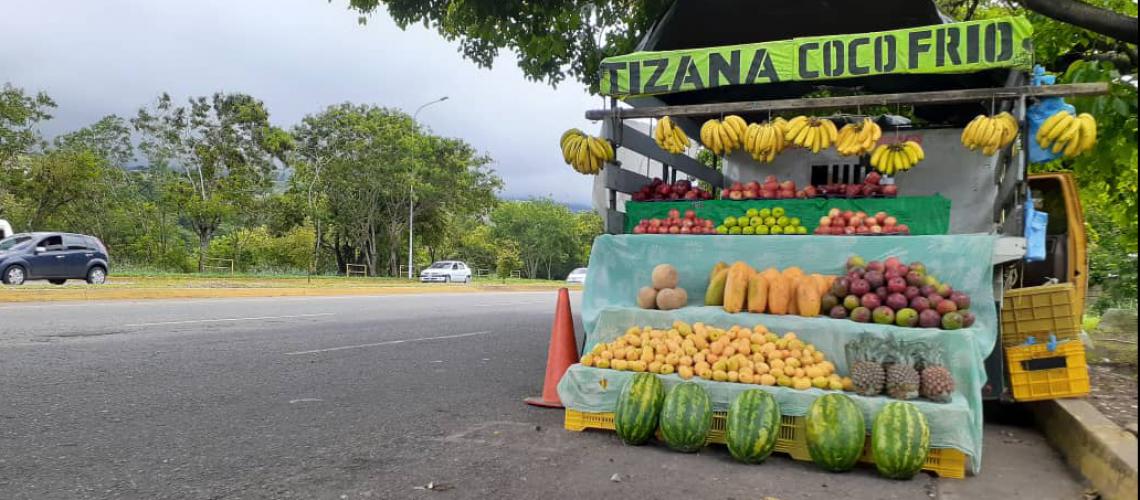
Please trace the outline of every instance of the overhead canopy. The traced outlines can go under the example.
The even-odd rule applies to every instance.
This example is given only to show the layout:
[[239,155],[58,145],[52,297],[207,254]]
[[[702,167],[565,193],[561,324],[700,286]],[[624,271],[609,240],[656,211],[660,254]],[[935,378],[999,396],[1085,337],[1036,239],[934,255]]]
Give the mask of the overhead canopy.
[[[882,0],[870,8],[864,4],[823,0],[770,0],[762,2],[743,0],[677,0],[641,41],[638,52],[603,60],[601,93],[625,98],[634,106],[649,104],[639,98],[652,95],[654,105],[674,105],[803,97],[824,87],[868,94],[990,87],[1014,84],[1009,68],[1026,68],[1029,63],[1031,27],[1024,18],[1007,19],[1005,24],[979,24],[965,23],[960,31],[947,28],[952,21],[941,14],[929,0]],[[879,41],[880,62],[876,73],[875,40],[864,45],[861,34],[918,28],[933,27],[914,36],[917,59],[911,60],[911,35],[894,39],[895,68],[886,66],[891,41]],[[936,106],[921,111],[927,119],[940,120],[948,115],[974,116],[976,106]],[[674,78],[685,54],[694,65],[703,85],[697,86],[690,72],[689,84],[674,89]],[[767,49],[765,56],[779,80],[766,80],[758,76],[767,68],[762,63],[749,83],[750,69],[758,47]],[[657,68],[639,64],[631,76],[629,62],[664,58],[673,64],[645,91]],[[731,74],[733,49],[740,49],[739,85],[724,75]],[[801,78],[798,58],[803,50],[807,78]],[[717,65],[717,85],[711,85],[710,62]],[[610,63],[627,63],[625,73],[618,72]],[[796,40],[811,37],[826,37],[803,45]],[[847,57],[850,46],[848,42],[856,42],[855,58]],[[856,77],[850,73],[850,59],[856,59]],[[630,88],[630,76],[637,77],[636,88]],[[967,37],[971,37],[978,45],[967,47]],[[990,48],[985,45],[987,38],[997,43]],[[828,44],[828,58],[824,58],[824,44]],[[614,89],[614,77],[623,81]],[[949,52],[957,52],[958,60],[953,60]],[[975,54],[980,59],[967,64]],[[1003,35],[1011,36],[1007,45]]]

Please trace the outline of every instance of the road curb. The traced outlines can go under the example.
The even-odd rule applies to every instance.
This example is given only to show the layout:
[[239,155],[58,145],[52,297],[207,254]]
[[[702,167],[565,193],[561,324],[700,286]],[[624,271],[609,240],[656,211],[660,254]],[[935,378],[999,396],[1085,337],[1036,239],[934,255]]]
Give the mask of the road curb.
[[196,288],[133,288],[119,289],[99,287],[18,290],[0,288],[0,303],[102,300],[148,300],[171,299],[279,297],[326,296],[374,296],[415,294],[555,291],[558,287],[515,285],[494,285],[490,286],[446,286],[432,287],[410,286],[370,287],[306,287]]
[[1136,437],[1111,421],[1084,399],[1061,399],[1030,404],[1038,424],[1051,444],[1061,452],[1070,466],[1088,480],[1105,500],[1135,499],[1137,490],[1137,441]]

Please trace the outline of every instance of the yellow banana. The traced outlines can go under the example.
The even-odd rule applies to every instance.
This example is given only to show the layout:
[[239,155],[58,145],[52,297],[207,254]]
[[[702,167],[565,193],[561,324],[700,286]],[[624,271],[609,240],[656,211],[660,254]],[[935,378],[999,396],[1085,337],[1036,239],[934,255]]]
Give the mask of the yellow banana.
[[1038,129],[1036,136],[1038,143],[1045,146],[1045,140],[1064,116],[1068,115],[1068,113],[1064,111],[1060,111],[1046,119]]
[[747,122],[737,115],[728,115],[723,120],[727,125],[731,126],[738,137],[742,137],[747,127]]
[[[1074,157],[1081,151],[1080,147],[1082,140],[1081,142],[1080,132],[1078,135],[1067,142],[1063,150],[1063,154],[1066,158],[1070,158]],[[1077,120],[1078,124],[1081,120]]]
[[910,148],[908,144],[904,144],[902,151],[906,158],[908,164],[911,165],[915,164],[919,161],[917,153],[912,149]]
[[594,137],[587,137],[587,144],[590,150],[590,154],[595,157],[601,158],[605,158],[605,149],[602,145],[600,140]]
[[1050,143],[1057,142],[1063,134],[1065,134],[1075,119],[1073,116],[1066,112],[1063,112],[1063,115],[1058,123],[1050,131],[1046,136],[1046,138]]
[[803,130],[807,125],[807,118],[804,116],[799,116],[792,119],[788,124],[785,138],[790,142],[799,145],[798,139]]
[[1081,121],[1075,118],[1069,119],[1069,126],[1058,136],[1057,141],[1067,143],[1075,138],[1081,127]]
[[1094,117],[1088,113],[1082,113],[1077,117],[1082,123],[1080,146],[1080,152],[1090,151],[1095,144],[1097,139],[1097,125]]

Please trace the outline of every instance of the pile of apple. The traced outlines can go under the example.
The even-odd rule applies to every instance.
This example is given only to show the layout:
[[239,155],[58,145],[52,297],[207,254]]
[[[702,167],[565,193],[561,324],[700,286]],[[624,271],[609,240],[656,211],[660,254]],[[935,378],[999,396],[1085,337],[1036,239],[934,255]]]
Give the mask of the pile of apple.
[[970,296],[926,273],[926,266],[920,262],[903,263],[896,257],[889,257],[883,261],[866,261],[860,256],[851,256],[846,263],[847,275],[836,279],[828,293],[821,298],[821,310],[827,312],[830,317],[865,323],[892,324],[904,327],[940,328],[948,330],[970,327],[975,321],[975,315],[970,309]]
[[854,184],[829,184],[821,186],[818,189],[821,195],[832,197],[860,198],[875,197],[896,197],[898,193],[898,187],[893,184],[881,185],[882,176],[877,172],[872,171],[866,175],[862,183]]
[[851,210],[843,211],[837,208],[831,208],[826,216],[820,217],[819,224],[812,234],[822,235],[910,235],[909,227],[905,224],[900,224],[897,218],[881,211],[871,215],[861,211],[856,212]]
[[691,201],[704,200],[709,200],[713,198],[712,194],[698,187],[693,186],[692,182],[688,180],[678,180],[671,184],[665,182],[659,178],[655,178],[649,183],[631,195],[633,201],[680,201],[687,200]]
[[789,217],[783,207],[773,207],[775,208],[749,209],[738,217],[730,216],[726,217],[721,225],[716,227],[716,233],[724,235],[778,235],[782,234],[793,235],[800,235],[807,234],[806,228],[802,226],[799,217]]
[[736,181],[728,188],[722,191],[721,199],[737,200],[813,198],[819,194],[815,187],[809,186],[797,191],[795,182],[790,180],[780,181],[773,175],[768,175],[763,183],[752,181],[745,184]]
[[714,222],[710,219],[697,218],[694,210],[686,210],[682,218],[678,209],[670,209],[667,218],[642,219],[633,229],[633,234],[716,234]]

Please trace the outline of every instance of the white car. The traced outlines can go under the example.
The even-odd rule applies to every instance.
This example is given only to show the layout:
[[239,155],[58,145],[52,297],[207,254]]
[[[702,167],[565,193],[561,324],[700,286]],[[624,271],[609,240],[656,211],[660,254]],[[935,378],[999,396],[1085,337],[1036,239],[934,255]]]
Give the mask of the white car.
[[456,261],[439,261],[434,263],[420,273],[420,282],[443,282],[443,283],[456,282],[467,283],[471,281],[472,275],[472,271],[464,262]]
[[6,220],[0,219],[0,240],[4,239],[14,234],[12,227]]
[[571,284],[584,284],[586,279],[587,273],[587,268],[576,268],[568,274],[566,279],[566,283]]

